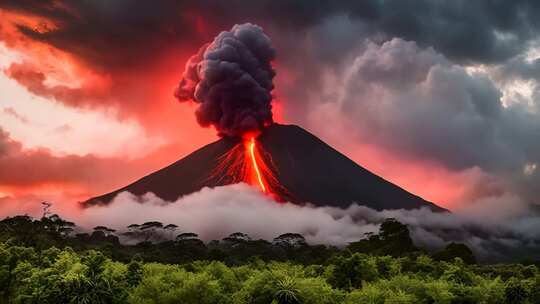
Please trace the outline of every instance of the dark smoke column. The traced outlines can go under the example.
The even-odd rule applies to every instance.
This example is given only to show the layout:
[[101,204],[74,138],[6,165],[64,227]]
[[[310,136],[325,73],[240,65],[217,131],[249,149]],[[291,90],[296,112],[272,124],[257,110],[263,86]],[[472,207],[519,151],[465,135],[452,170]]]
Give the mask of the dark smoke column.
[[183,76],[174,94],[180,102],[192,100],[200,105],[196,112],[197,121],[204,127],[212,125],[216,128],[220,136],[241,136],[247,133],[259,131],[273,122],[272,115],[272,97],[271,92],[274,88],[272,80],[275,74],[270,62],[275,58],[275,51],[268,36],[265,35],[261,27],[248,23],[234,26],[230,31],[223,31],[215,38],[213,42],[202,47],[197,54],[191,57],[187,63]]

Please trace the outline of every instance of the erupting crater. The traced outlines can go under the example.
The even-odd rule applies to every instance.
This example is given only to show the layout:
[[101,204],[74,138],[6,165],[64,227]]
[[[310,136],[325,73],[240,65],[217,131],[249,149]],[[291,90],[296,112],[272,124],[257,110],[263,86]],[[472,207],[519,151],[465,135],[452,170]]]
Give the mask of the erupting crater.
[[215,187],[244,182],[256,187],[279,202],[290,202],[298,204],[308,203],[317,206],[332,206],[346,208],[354,202],[377,210],[390,209],[409,209],[427,207],[437,211],[445,210],[401,188],[366,170],[313,135],[298,126],[273,123],[258,135],[239,138],[224,137],[215,142],[205,146],[182,159],[127,186],[107,194],[93,198],[85,202],[86,205],[99,204],[108,204],[119,193],[125,191],[140,195],[150,192],[167,201],[175,201],[180,197],[200,190],[204,187]]
[[[271,155],[265,151],[263,146],[259,144],[257,138],[260,132],[245,134],[241,140],[237,140],[234,146],[222,155],[217,158],[215,167],[204,183],[210,185],[219,185],[239,183],[243,182],[257,188],[262,192],[270,196],[279,202],[285,201],[289,196],[287,190],[281,185],[276,177],[277,169],[273,164]],[[234,141],[234,139],[229,138],[228,141]]]

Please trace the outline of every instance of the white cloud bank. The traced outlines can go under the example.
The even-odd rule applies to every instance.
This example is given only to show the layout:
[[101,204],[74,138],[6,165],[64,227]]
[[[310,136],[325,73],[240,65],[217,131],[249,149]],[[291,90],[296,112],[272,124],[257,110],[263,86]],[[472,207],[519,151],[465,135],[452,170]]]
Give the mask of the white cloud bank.
[[540,217],[529,214],[530,210],[515,197],[505,196],[472,204],[471,208],[462,210],[457,213],[435,213],[426,209],[378,211],[355,204],[346,209],[327,207],[299,206],[287,203],[283,204],[277,203],[255,189],[243,184],[238,184],[211,189],[206,188],[196,193],[182,197],[175,202],[166,202],[151,194],[138,197],[128,193],[120,193],[109,206],[92,207],[83,211],[76,223],[88,228],[98,225],[105,225],[123,231],[127,225],[149,221],[159,221],[165,224],[173,223],[179,226],[179,232],[196,232],[203,240],[220,239],[231,233],[240,231],[248,234],[254,238],[271,239],[283,233],[291,232],[302,233],[311,244],[320,244],[343,245],[363,238],[366,232],[376,232],[380,223],[387,218],[392,217],[409,226],[414,241],[418,246],[435,250],[443,247],[451,241],[462,242],[470,246],[482,260],[504,260],[540,257]]

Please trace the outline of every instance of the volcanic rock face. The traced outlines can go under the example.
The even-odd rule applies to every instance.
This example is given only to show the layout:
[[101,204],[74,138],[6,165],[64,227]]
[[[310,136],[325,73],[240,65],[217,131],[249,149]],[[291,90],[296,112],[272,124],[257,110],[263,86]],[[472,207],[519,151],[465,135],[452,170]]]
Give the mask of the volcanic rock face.
[[[263,151],[263,160],[271,169],[275,179],[279,182],[279,187],[272,189],[273,194],[282,200],[299,204],[308,203],[319,206],[347,207],[354,202],[377,210],[390,209],[409,209],[426,207],[439,211],[445,210],[436,205],[406,191],[363,168],[316,137],[298,126],[274,124],[264,130],[257,140],[259,149]],[[125,187],[107,194],[89,200],[84,204],[107,204],[120,192],[127,191],[139,196],[150,192],[167,201],[173,201],[184,195],[195,192],[206,186],[212,187],[230,184],[239,181],[226,168],[227,164],[223,164],[224,157],[240,143],[240,139],[223,138],[196,151],[184,158]]]

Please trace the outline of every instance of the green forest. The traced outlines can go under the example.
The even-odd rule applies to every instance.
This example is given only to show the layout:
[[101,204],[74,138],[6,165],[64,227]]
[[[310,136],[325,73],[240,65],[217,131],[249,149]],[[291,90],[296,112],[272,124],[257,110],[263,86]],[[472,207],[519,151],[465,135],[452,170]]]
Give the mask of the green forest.
[[[470,249],[466,245],[452,243],[439,252],[428,252],[414,245],[407,227],[394,219],[388,219],[382,223],[378,234],[369,234],[363,239],[342,248],[308,244],[302,235],[289,233],[278,236],[273,241],[253,240],[245,233],[237,232],[223,239],[204,243],[193,233],[176,234],[177,226],[154,222],[130,225],[125,232],[119,233],[104,226],[96,226],[92,233],[74,233],[75,224],[64,220],[57,214],[36,219],[26,216],[10,217],[0,221],[0,303],[196,303],[200,304],[221,303],[283,304],[288,303],[470,303],[540,303],[540,273],[535,262],[493,265],[479,264]],[[119,236],[139,240],[132,245],[120,244]]]

